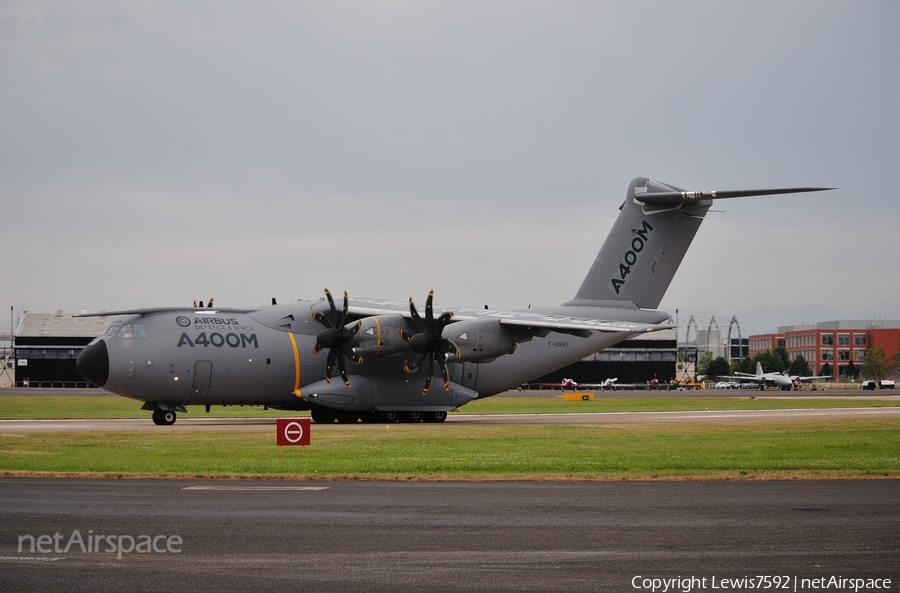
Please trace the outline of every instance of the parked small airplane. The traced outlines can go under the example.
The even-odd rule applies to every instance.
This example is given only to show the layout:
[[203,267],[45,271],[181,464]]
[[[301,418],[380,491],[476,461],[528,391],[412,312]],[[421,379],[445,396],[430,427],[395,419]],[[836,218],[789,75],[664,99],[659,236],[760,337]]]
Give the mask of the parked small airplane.
[[[172,424],[188,405],[259,405],[286,410],[311,410],[315,422],[394,421],[444,421],[448,412],[476,399],[512,389],[634,336],[661,329],[669,314],[655,310],[714,199],[818,191],[829,188],[801,188],[692,193],[642,177],[631,182],[617,220],[573,299],[557,307],[511,311],[433,307],[433,293],[428,295],[423,316],[410,297],[408,304],[378,299],[349,299],[345,291],[340,309],[326,289],[324,298],[250,308],[164,307],[92,313],[86,316],[117,316],[107,330],[80,353],[76,368],[86,380],[109,391],[144,402],[157,424]],[[435,365],[443,379],[441,386],[431,386]],[[343,381],[331,381],[336,367]]]
[[769,373],[764,373],[761,363],[757,362],[756,374],[736,372],[736,376],[724,376],[719,378],[737,380],[743,382],[754,382],[759,384],[761,389],[765,389],[767,385],[771,385],[779,387],[783,390],[790,390],[799,386],[800,383],[812,381],[818,379],[831,379],[831,376],[805,376],[791,375],[786,371],[782,373],[773,372]]
[[555,384],[542,384],[543,387],[552,387],[561,388],[564,390],[568,388],[575,389],[579,388],[586,389],[600,389],[611,386],[617,381],[617,378],[610,378],[605,380],[600,383],[579,383],[570,378],[563,378],[562,382]]

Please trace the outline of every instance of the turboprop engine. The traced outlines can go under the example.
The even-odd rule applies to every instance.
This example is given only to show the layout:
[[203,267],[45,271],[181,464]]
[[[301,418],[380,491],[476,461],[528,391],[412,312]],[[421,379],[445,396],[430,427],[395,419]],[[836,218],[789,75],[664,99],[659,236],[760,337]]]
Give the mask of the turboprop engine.
[[405,319],[400,315],[384,315],[380,316],[367,317],[359,321],[359,328],[351,344],[354,354],[361,356],[375,356],[379,357],[406,352],[409,346],[407,341],[401,334],[400,330],[409,333],[415,333],[415,328],[410,321]]
[[528,341],[532,339],[534,333],[523,329],[501,325],[499,320],[491,319],[470,319],[451,324],[444,329],[442,336],[455,344],[458,352],[449,354],[448,362],[487,362],[495,359],[500,356],[511,354],[516,350],[517,343]]
[[[535,334],[518,328],[501,325],[498,319],[469,319],[448,324],[443,330],[441,336],[456,345],[457,352],[450,351],[447,355],[446,362],[486,362],[514,352],[518,343],[530,340]],[[353,352],[356,356],[387,356],[404,353],[409,350],[409,342],[402,336],[403,331],[408,336],[415,333],[416,329],[410,320],[400,315],[384,315],[365,318],[359,322],[360,326],[351,343]]]

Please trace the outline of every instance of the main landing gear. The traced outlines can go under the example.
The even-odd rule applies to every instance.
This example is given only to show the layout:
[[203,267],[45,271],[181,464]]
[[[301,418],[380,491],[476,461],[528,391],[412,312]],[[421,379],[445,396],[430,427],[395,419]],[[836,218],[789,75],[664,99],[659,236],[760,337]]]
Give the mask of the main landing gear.
[[173,425],[177,418],[176,412],[172,411],[167,411],[158,409],[153,411],[152,415],[152,419],[155,425]]
[[322,407],[314,407],[311,412],[312,419],[317,423],[332,423],[336,421],[340,423],[355,423],[359,421],[366,423],[415,423],[419,422],[436,423],[444,422],[447,417],[447,411],[434,411],[430,412],[414,411],[401,412],[393,411],[368,412],[364,413],[340,411]]

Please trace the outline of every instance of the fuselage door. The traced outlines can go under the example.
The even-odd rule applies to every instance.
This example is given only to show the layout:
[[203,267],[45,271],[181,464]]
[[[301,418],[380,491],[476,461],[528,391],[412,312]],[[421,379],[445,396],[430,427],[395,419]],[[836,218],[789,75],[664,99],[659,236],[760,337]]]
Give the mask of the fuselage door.
[[471,362],[467,362],[462,365],[463,371],[462,380],[458,382],[465,387],[472,389],[474,389],[477,380],[478,368],[479,365]]
[[455,363],[450,366],[450,376],[452,381],[468,388],[473,388],[477,379],[478,364],[467,362],[465,363]]
[[195,361],[193,382],[190,397],[196,399],[201,399],[206,398],[209,392],[212,372],[212,363],[209,361]]

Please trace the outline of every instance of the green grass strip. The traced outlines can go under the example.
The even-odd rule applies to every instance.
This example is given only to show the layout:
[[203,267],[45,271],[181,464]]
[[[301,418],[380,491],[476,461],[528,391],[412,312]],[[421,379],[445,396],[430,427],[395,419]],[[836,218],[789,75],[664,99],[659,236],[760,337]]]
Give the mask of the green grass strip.
[[102,476],[106,477],[255,478],[402,480],[600,480],[806,478],[842,478],[855,477],[900,478],[900,422],[889,418],[731,424],[552,426],[377,425],[362,429],[331,428],[313,431],[312,444],[303,451],[298,447],[285,447],[282,453],[275,444],[274,429],[220,432],[155,430],[147,432],[19,434],[0,434],[0,475]]

